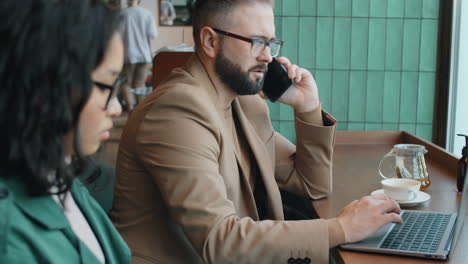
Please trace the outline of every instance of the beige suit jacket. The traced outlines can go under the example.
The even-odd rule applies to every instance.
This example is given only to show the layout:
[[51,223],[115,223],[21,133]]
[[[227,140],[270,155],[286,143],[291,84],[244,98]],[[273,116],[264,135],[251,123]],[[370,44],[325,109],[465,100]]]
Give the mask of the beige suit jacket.
[[[314,125],[300,119],[314,120],[321,124],[321,111],[295,115],[297,147],[272,129],[267,104],[258,96],[242,96],[229,98],[229,92],[214,86],[200,61],[194,56],[184,68],[175,70],[131,115],[122,136],[117,159],[117,177],[111,217],[133,252],[133,263],[163,263],[167,264],[230,263],[287,263],[289,258],[308,257],[315,263],[328,263],[329,248],[344,242],[344,234],[337,220],[284,221],[280,192],[280,188],[314,199],[322,198],[331,192],[331,181],[332,157],[335,128],[332,118],[324,114],[324,121],[331,126]],[[267,194],[266,204],[268,220],[259,221],[258,215],[252,188],[242,172],[242,165],[235,154],[233,142],[225,117],[232,105],[232,112],[236,114],[259,169]]]

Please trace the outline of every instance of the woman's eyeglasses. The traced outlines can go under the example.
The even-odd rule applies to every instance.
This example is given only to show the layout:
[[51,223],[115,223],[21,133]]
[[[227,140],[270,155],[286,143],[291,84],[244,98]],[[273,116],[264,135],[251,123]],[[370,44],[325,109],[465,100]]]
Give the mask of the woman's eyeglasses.
[[124,81],[126,79],[122,76],[121,76],[111,85],[110,85],[99,82],[93,81],[94,85],[95,85],[101,89],[105,89],[110,90],[110,93],[105,105],[104,108],[106,111],[108,108],[108,106],[111,100],[117,96],[120,90],[121,85]]

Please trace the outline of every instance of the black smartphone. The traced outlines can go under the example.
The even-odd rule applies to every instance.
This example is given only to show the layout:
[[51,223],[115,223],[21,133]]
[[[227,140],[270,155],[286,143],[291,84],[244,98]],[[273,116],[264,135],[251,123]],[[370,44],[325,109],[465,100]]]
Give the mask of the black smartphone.
[[267,96],[270,101],[274,102],[280,98],[283,94],[293,83],[291,79],[289,79],[287,71],[282,64],[280,64],[274,57],[272,62],[268,64],[268,70],[266,74],[262,90],[265,95]]

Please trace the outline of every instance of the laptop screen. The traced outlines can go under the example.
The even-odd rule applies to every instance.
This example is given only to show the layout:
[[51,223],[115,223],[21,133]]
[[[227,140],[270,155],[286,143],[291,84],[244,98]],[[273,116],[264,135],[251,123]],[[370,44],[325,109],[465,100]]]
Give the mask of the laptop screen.
[[450,253],[455,251],[456,246],[458,239],[461,234],[465,216],[468,204],[468,173],[468,169],[466,173],[465,171],[465,179],[464,186],[460,203],[456,222],[454,232],[454,237],[452,241],[452,248],[450,252]]

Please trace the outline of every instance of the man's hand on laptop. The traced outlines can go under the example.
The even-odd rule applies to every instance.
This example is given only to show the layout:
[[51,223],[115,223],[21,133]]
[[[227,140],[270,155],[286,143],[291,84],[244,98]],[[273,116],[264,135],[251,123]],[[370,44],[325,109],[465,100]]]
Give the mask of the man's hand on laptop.
[[403,221],[399,214],[401,210],[398,203],[384,195],[379,196],[366,196],[354,201],[344,208],[337,218],[341,225],[344,231],[346,240],[347,243],[356,242],[368,237],[384,225],[390,223],[402,223]]

